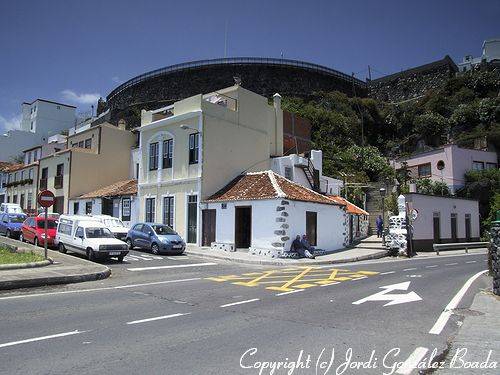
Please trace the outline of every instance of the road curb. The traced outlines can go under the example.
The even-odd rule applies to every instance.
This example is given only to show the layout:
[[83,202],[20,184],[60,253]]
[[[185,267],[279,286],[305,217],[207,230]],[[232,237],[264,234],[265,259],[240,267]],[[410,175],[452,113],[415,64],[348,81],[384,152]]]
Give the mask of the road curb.
[[50,285],[67,284],[99,280],[107,278],[111,275],[111,271],[107,266],[106,269],[102,271],[78,275],[74,275],[56,276],[36,278],[4,281],[0,282],[0,290],[5,290],[22,288],[46,286]]
[[3,270],[25,269],[30,268],[34,268],[47,266],[53,263],[53,259],[47,258],[49,259],[37,262],[24,263],[10,264],[0,265],[0,271]]
[[388,252],[386,250],[372,254],[358,257],[334,260],[319,260],[311,262],[291,261],[285,261],[277,259],[243,259],[226,257],[215,254],[201,253],[187,249],[186,248],[185,253],[190,255],[208,259],[224,260],[236,263],[263,265],[280,266],[303,265],[321,265],[338,264],[355,262],[382,258],[388,256]]

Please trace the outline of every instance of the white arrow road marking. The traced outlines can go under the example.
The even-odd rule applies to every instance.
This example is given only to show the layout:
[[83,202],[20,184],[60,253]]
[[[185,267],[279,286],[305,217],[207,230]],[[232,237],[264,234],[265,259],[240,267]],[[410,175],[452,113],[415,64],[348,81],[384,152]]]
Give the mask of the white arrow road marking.
[[413,291],[405,294],[388,294],[392,291],[397,290],[401,290],[403,291],[408,290],[409,284],[410,286],[410,281],[406,282],[385,286],[379,287],[384,290],[354,302],[352,304],[358,305],[370,301],[391,301],[382,306],[388,306],[405,303],[412,302],[423,300],[418,294]]

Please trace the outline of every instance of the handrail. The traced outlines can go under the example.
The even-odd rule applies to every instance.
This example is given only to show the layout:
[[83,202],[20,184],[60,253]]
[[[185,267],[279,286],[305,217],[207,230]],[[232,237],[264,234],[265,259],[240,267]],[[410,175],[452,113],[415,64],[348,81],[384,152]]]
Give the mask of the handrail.
[[468,242],[464,243],[455,243],[437,244],[433,244],[433,248],[436,252],[437,255],[439,255],[439,251],[442,250],[456,250],[465,249],[465,254],[466,252],[467,254],[469,249],[478,248],[482,248],[486,247],[486,249],[489,245],[489,242]]
[[129,80],[120,85],[110,92],[107,97],[107,102],[127,88],[145,80],[151,78],[165,74],[186,69],[206,66],[217,65],[244,64],[262,64],[299,67],[317,71],[332,75],[359,84],[357,85],[366,86],[366,82],[349,75],[333,69],[317,64],[296,60],[273,58],[245,57],[236,57],[232,58],[222,58],[201,60],[177,64],[158,69],[144,73]]

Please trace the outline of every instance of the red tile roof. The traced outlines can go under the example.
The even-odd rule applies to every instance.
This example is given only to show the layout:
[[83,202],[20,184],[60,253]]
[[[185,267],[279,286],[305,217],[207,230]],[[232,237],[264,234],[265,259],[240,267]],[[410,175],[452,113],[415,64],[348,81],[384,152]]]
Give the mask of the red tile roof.
[[247,173],[239,176],[219,191],[207,199],[206,202],[219,202],[249,200],[278,199],[285,199],[308,202],[334,205],[338,205],[338,203],[327,197],[303,186],[289,180],[271,171]]
[[13,163],[5,162],[0,161],[0,172],[6,171],[12,164]]
[[362,215],[368,215],[370,214],[366,211],[357,206],[343,198],[339,196],[333,195],[328,195],[327,197],[332,200],[338,203],[344,203],[342,204],[346,206],[346,212],[351,214]]
[[106,186],[92,192],[87,193],[72,199],[86,199],[108,197],[129,195],[133,195],[137,194],[137,180],[133,179],[134,180],[126,180],[117,182],[111,185]]

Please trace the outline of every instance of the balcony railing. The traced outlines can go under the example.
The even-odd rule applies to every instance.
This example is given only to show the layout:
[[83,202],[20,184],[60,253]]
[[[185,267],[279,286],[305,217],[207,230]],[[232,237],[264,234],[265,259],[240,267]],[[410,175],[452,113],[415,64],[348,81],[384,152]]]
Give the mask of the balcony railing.
[[54,183],[54,187],[55,189],[59,189],[63,187],[63,177],[62,175],[60,176],[55,176]]
[[39,186],[40,190],[47,190],[47,178],[41,178],[39,182]]

